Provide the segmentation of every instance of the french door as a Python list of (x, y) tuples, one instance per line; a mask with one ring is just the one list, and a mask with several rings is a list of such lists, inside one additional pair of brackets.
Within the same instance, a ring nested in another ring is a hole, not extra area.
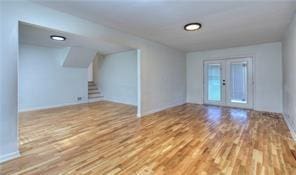
[(204, 61), (204, 103), (207, 104), (226, 106), (234, 107), (249, 108), (253, 108), (253, 95), (252, 62), (252, 58), (248, 57), (243, 58), (226, 59), (216, 60)]

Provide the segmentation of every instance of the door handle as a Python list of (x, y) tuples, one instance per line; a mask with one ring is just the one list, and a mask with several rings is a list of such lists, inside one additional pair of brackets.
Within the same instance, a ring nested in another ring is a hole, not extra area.
[(224, 85), (225, 87), (226, 84), (224, 79), (222, 85)]

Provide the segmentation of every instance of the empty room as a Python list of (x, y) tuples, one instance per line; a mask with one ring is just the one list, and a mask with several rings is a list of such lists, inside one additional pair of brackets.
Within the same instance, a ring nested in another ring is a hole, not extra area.
[(0, 175), (32, 174), (49, 175), (66, 174), (111, 175), (115, 174), (134, 175), (244, 175), (262, 174), (271, 175), (296, 175), (296, 1), (290, 0), (221, 0), (217, 1), (195, 0), (190, 1), (162, 0), (145, 1), (127, 0), (58, 1), (36, 0), (13, 1), (1, 0), (0, 5), (1, 28), (0, 102)]

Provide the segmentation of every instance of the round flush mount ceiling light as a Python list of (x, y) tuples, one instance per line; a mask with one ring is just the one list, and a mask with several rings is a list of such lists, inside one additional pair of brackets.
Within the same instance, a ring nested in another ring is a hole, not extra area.
[(53, 40), (59, 41), (63, 41), (66, 40), (66, 37), (56, 35), (52, 35), (49, 37)]
[(199, 23), (190, 23), (188, 24), (187, 24), (184, 26), (184, 30), (189, 31), (196, 31), (200, 29), (201, 29), (202, 25)]

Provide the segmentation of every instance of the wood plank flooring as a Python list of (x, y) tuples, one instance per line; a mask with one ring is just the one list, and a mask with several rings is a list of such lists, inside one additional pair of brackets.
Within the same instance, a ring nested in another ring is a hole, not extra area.
[(4, 163), (0, 165), (0, 174), (54, 174), (95, 174), (160, 175), (192, 175), (232, 174), (236, 175), (255, 174), (275, 175), (296, 174), (296, 160), (292, 153), (296, 151), (296, 144), (292, 139), (287, 127), (282, 118), (272, 115), (268, 115), (259, 112), (237, 109), (187, 104), (173, 108), (141, 118), (136, 117), (136, 107), (108, 102), (97, 102), (97, 103), (24, 113), (20, 113), (20, 147), (21, 157)]

